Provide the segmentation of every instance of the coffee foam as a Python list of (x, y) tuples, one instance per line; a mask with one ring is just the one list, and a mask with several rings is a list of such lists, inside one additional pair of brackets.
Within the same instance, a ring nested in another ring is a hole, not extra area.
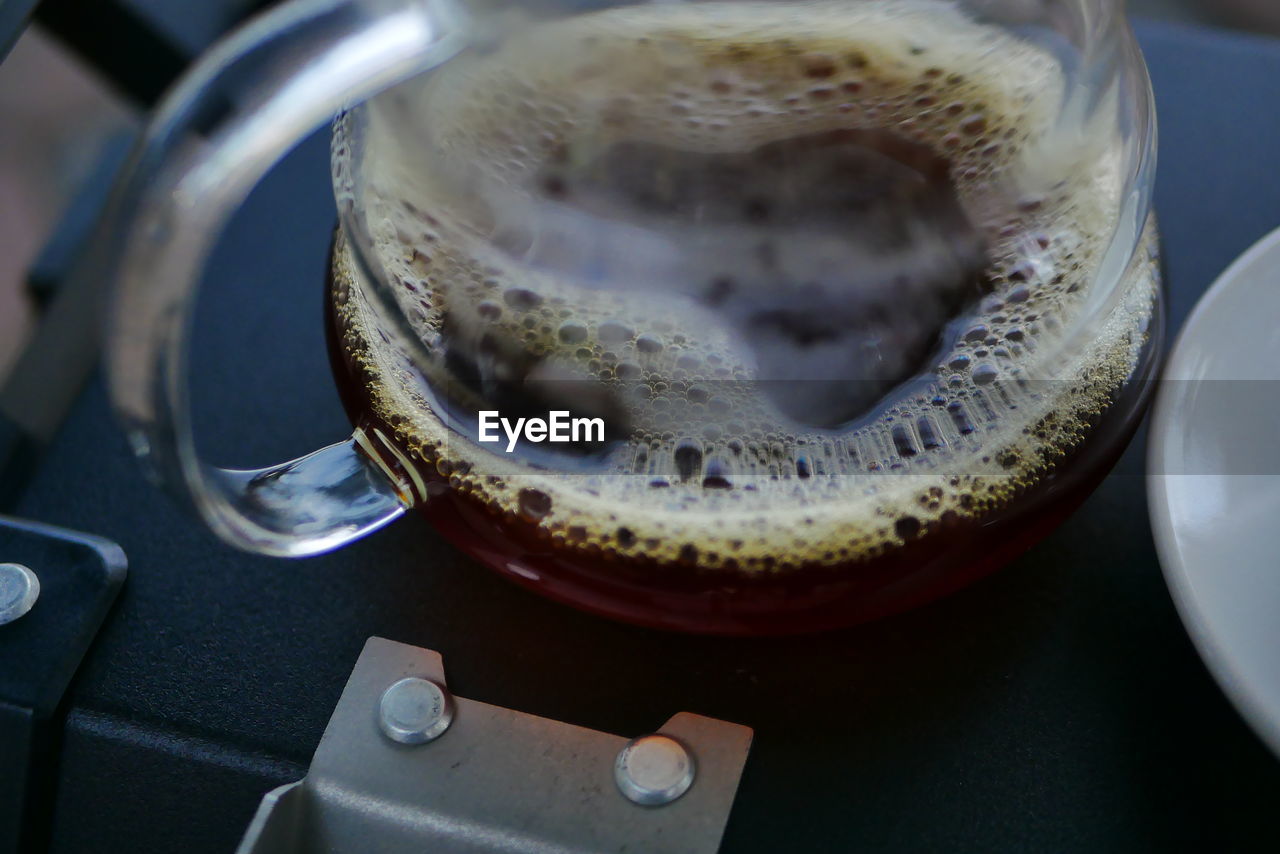
[[(1118, 217), (1118, 161), (1103, 148), (1054, 145), (1055, 122), (1066, 94), (1056, 62), (1038, 48), (962, 17), (949, 3), (884, 1), (855, 4), (747, 4), (725, 3), (621, 9), (534, 27), (485, 57), (459, 57), (422, 84), (408, 84), (369, 111), (366, 206), (380, 262), (395, 282), (394, 296), (428, 352), (438, 352), (445, 315), (514, 342), (574, 377), (592, 376), (627, 389), (631, 435), (592, 473), (555, 474), (500, 455), (447, 428), (359, 288), (348, 252), (340, 245), (334, 268), (342, 347), (364, 370), (375, 409), (417, 459), (496, 514), (524, 519), (557, 546), (759, 572), (872, 557), (952, 520), (982, 517), (1035, 483), (1076, 446), (1133, 371), (1143, 347), (1156, 289), (1154, 238), (1149, 232), (1125, 283), (1125, 295), (1083, 352), (1061, 353), (1061, 334), (1081, 304)], [(496, 251), (480, 237), (521, 225), (493, 220), (520, 208), (540, 168), (570, 143), (641, 140), (712, 152), (748, 150), (775, 140), (842, 128), (888, 128), (947, 157), (962, 205), (988, 238), (992, 289), (923, 387), (915, 385), (852, 429), (822, 432), (787, 422), (753, 384), (756, 367), (732, 332), (702, 310), (626, 288), (589, 288)], [(445, 182), (463, 174), (507, 204), (483, 206)], [(668, 474), (689, 464), (695, 447), (701, 472), (684, 481)], [(419, 139), (403, 125), (406, 114), (423, 120)]]

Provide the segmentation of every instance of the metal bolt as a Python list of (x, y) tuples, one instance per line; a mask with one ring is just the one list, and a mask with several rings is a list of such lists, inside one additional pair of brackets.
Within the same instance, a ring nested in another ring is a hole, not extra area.
[(448, 729), (453, 719), (454, 705), (451, 695), (443, 686), (425, 678), (409, 677), (398, 681), (385, 690), (381, 698), (379, 709), (379, 722), (382, 732), (391, 740), (405, 744), (422, 744), (436, 739)]
[(22, 617), (32, 608), (39, 596), (40, 590), (39, 580), (33, 571), (19, 563), (0, 563), (0, 625), (8, 624)]
[(665, 735), (655, 734), (632, 739), (618, 754), (614, 768), (615, 781), (623, 795), (633, 802), (645, 806), (660, 806), (673, 802), (684, 794), (693, 783), (696, 771), (694, 759), (685, 746), (675, 739)]

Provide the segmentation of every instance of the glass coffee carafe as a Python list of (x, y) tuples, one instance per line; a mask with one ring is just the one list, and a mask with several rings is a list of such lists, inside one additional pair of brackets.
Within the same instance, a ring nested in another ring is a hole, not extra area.
[[(581, 608), (644, 625), (700, 632), (753, 634), (817, 630), (874, 618), (935, 598), (1001, 566), (1049, 532), (1098, 484), (1137, 427), (1159, 351), (1161, 298), (1151, 200), (1156, 130), (1149, 79), (1119, 3), (1096, 0), (793, 0), (628, 3), (557, 0), (511, 4), (460, 0), (295, 0), (254, 21), (210, 52), (162, 104), (120, 194), (108, 241), (116, 293), (109, 345), (112, 397), (135, 449), (152, 473), (230, 544), (258, 553), (303, 557), (339, 547), (417, 509), (456, 545), (515, 582)], [(214, 236), (260, 177), (298, 140), (330, 119), (337, 222), (326, 292), (332, 368), (354, 435), (308, 456), (263, 470), (228, 470), (203, 463), (193, 443), (186, 392), (186, 338), (194, 287)], [(431, 572), (430, 543), (404, 565)]]

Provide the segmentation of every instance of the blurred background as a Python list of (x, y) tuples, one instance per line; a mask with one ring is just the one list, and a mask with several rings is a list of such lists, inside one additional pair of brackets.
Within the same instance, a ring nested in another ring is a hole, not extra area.
[[(0, 381), (8, 374), (87, 232), (146, 109), (166, 83), (195, 55), (226, 29), (267, 3), (255, 0), (0, 0), (0, 217)], [(1130, 15), (1280, 35), (1280, 0), (1128, 0)]]

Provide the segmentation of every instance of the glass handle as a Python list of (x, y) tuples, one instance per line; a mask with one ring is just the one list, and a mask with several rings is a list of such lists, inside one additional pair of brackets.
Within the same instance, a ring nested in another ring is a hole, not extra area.
[(280, 556), (306, 556), (337, 548), (397, 518), (412, 501), (360, 435), (290, 462), (257, 471), (221, 469), (199, 459), (193, 438), (187, 388), (188, 335), (196, 286), (215, 238), (255, 184), (292, 147), (344, 108), (448, 59), (462, 48), (468, 30), (459, 9), (448, 0), (293, 0), (244, 26), (204, 55), (165, 98), (150, 123), (113, 200), (92, 257), (115, 285), (107, 335), (108, 376), (113, 404), (135, 451), (152, 477), (200, 515), (219, 537), (245, 550)]

